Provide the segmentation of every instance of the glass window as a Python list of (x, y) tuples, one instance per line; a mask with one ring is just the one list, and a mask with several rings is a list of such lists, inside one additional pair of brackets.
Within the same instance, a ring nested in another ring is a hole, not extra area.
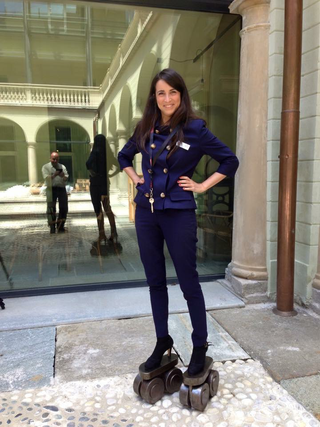
[[(239, 38), (240, 22), (237, 16), (211, 13), (116, 5), (105, 2), (58, 3), (46, 2), (26, 2), (24, 18), (22, 2), (0, 2), (0, 19), (5, 25), (0, 26), (1, 47), (0, 106), (0, 229), (1, 255), (12, 280), (8, 281), (0, 271), (0, 287), (4, 290), (46, 290), (55, 288), (146, 281), (140, 259), (134, 223), (135, 215), (135, 188), (124, 173), (120, 173), (116, 155), (130, 137), (143, 112), (152, 78), (161, 69), (169, 67), (176, 69), (185, 79), (196, 113), (205, 119), (210, 130), (235, 151), (239, 66)], [(198, 269), (200, 276), (222, 276), (231, 256), (233, 209), (233, 179), (226, 179), (205, 194), (196, 195), (198, 230)], [(107, 142), (105, 155), (100, 158), (103, 169), (99, 176), (103, 182), (103, 198), (95, 204), (86, 163), (89, 158), (95, 133), (105, 134)], [(219, 167), (210, 157), (203, 157), (196, 170), (194, 180), (203, 181)], [(175, 281), (175, 269), (167, 252), (167, 274)], [(64, 171), (65, 177), (54, 181), (50, 178), (56, 167)], [(65, 188), (66, 199), (58, 204), (56, 187)], [(50, 155), (55, 150), (59, 155), (58, 167), (51, 163)], [(141, 157), (136, 156), (135, 167), (141, 174)], [(118, 240), (109, 240), (117, 226)]]
[(66, 13), (72, 15), (78, 14), (77, 13), (77, 7), (76, 5), (68, 4), (64, 7), (66, 7)]
[(56, 145), (56, 150), (60, 152), (71, 152), (72, 150), (72, 144), (70, 143), (66, 143), (66, 141), (71, 141), (71, 128), (69, 127), (55, 127), (55, 137), (57, 142)]
[(50, 6), (50, 15), (54, 17), (61, 17), (61, 19), (64, 15), (64, 5), (60, 4), (51, 3)]
[(11, 15), (9, 14), (18, 15), (19, 15), (23, 13), (23, 3), (18, 1), (14, 2), (0, 1), (0, 13)]
[(30, 2), (30, 11), (31, 17), (38, 17), (47, 16), (49, 11), (49, 4), (47, 3), (42, 3)]

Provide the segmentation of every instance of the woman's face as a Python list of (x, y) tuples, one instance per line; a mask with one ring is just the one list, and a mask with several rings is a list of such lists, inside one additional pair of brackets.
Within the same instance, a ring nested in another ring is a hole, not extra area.
[(155, 91), (157, 105), (161, 112), (162, 119), (162, 123), (164, 124), (169, 121), (171, 117), (179, 107), (181, 103), (181, 96), (180, 92), (172, 87), (163, 80), (159, 80), (156, 84)]

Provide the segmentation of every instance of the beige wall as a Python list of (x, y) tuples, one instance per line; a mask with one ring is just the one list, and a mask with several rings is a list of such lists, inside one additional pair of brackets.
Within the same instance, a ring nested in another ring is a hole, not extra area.
[[(320, 18), (320, 0), (304, 0), (302, 60), (301, 96), (300, 110), (301, 114), (300, 127), (297, 202), (296, 242), (295, 285), (295, 292), (296, 300), (305, 304), (309, 303), (312, 296), (312, 282), (317, 270), (317, 262), (320, 216)], [(284, 0), (272, 0), (270, 18), (271, 27), (270, 32), (269, 94), (268, 147), (268, 216), (267, 220), (268, 240), (267, 244), (268, 254), (269, 286), (270, 295), (274, 297), (276, 290), (276, 279), (278, 192), (279, 160), (281, 100), (282, 92), (283, 44)]]

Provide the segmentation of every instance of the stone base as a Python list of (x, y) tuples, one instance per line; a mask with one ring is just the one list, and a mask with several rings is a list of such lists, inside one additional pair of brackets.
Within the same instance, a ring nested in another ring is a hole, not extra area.
[(315, 288), (312, 288), (312, 301), (310, 305), (310, 308), (315, 312), (318, 314), (320, 314), (320, 290)]
[(268, 287), (268, 280), (250, 280), (241, 278), (233, 275), (228, 267), (225, 272), (225, 279), (220, 281), (220, 282), (238, 296), (247, 304), (260, 303), (269, 301), (267, 293)]

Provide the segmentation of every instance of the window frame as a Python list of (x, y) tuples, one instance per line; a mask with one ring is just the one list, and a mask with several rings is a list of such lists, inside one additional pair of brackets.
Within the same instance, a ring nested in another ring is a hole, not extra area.
[(110, 3), (119, 5), (138, 6), (146, 7), (150, 9), (153, 8), (169, 9), (191, 11), (205, 12), (212, 13), (229, 14), (229, 6), (233, 0), (111, 0), (107, 1), (103, 0), (86, 0), (90, 2), (101, 3)]

